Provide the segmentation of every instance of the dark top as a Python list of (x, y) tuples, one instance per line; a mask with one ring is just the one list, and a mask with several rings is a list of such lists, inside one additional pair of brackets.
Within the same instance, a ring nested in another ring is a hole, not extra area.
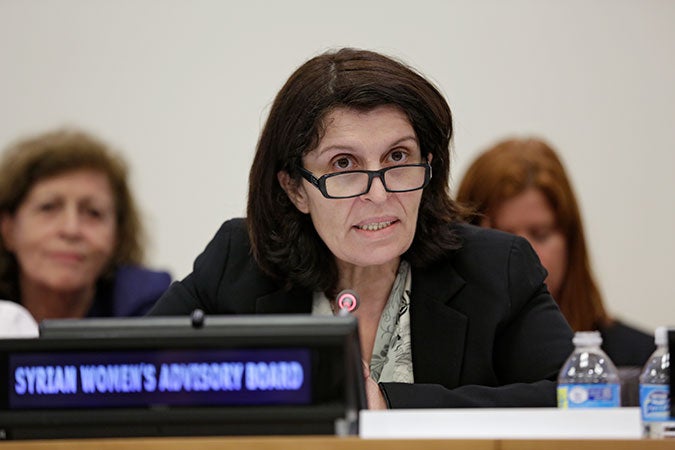
[(647, 334), (635, 328), (628, 326), (620, 321), (616, 321), (611, 325), (600, 329), (603, 341), (602, 348), (607, 354), (616, 366), (629, 366), (642, 367), (655, 350), (655, 346), (654, 337)]
[[(414, 384), (384, 382), (379, 384), (390, 408), (445, 407), (517, 407), (540, 406), (552, 407), (556, 405), (556, 380), (560, 368), (573, 349), (572, 332), (544, 284), (546, 273), (526, 239), (497, 231), (460, 224), (454, 226), (463, 246), (425, 270), (413, 266), (410, 313)], [(183, 315), (199, 308), (211, 314), (312, 313), (312, 291), (298, 288), (286, 292), (279, 283), (264, 274), (252, 258), (244, 219), (236, 219), (224, 223), (206, 249), (195, 261), (193, 272), (180, 282), (174, 282), (151, 311), (151, 315)]]

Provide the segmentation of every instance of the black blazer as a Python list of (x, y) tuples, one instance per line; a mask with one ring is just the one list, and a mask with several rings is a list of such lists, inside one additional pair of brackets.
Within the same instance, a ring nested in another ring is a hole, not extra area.
[[(396, 383), (380, 383), (390, 408), (453, 407), (556, 406), (556, 378), (563, 363), (572, 351), (572, 332), (544, 284), (546, 273), (528, 242), (522, 238), (500, 232), (457, 223), (455, 227), (463, 246), (426, 270), (413, 267), (410, 313), (414, 384)], [(213, 239), (195, 262), (193, 272), (180, 282), (174, 282), (151, 310), (151, 315), (172, 315), (189, 314), (197, 307), (209, 314), (311, 313), (313, 293), (303, 289), (283, 290), (280, 284), (262, 272), (251, 256), (249, 240), (244, 219), (234, 219), (223, 224)]]

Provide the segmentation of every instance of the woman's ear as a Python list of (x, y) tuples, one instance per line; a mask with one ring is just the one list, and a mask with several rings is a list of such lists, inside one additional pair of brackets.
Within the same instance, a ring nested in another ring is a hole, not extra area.
[(299, 183), (295, 182), (289, 174), (284, 170), (282, 170), (277, 173), (278, 180), (282, 188), (286, 193), (289, 198), (299, 211), (308, 215), (309, 211), (307, 198), (307, 194), (301, 182)]

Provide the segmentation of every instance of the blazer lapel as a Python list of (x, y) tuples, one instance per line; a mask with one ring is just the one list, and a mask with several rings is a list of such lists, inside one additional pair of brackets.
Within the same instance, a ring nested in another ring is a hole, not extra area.
[(411, 310), (411, 332), (413, 367), (415, 382), (444, 384), (448, 388), (456, 387), (459, 383), (464, 352), (468, 318), (447, 304), (464, 286), (465, 281), (454, 269), (450, 262), (422, 270), (413, 270), (412, 277)]

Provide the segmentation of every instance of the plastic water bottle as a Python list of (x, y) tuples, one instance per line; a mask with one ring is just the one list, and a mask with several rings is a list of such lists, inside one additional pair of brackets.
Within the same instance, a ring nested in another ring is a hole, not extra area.
[(557, 395), (558, 407), (562, 409), (619, 407), (621, 403), (620, 390), (620, 383), (617, 369), (611, 360), (600, 347), (603, 339), (598, 331), (591, 332), (576, 332), (573, 341), (575, 348), (573, 352), (566, 361), (559, 374)]
[(675, 437), (675, 421), (670, 418), (669, 368), (668, 328), (659, 326), (655, 331), (655, 343), (657, 347), (646, 363), (640, 377), (640, 404), (644, 437), (656, 438)]

